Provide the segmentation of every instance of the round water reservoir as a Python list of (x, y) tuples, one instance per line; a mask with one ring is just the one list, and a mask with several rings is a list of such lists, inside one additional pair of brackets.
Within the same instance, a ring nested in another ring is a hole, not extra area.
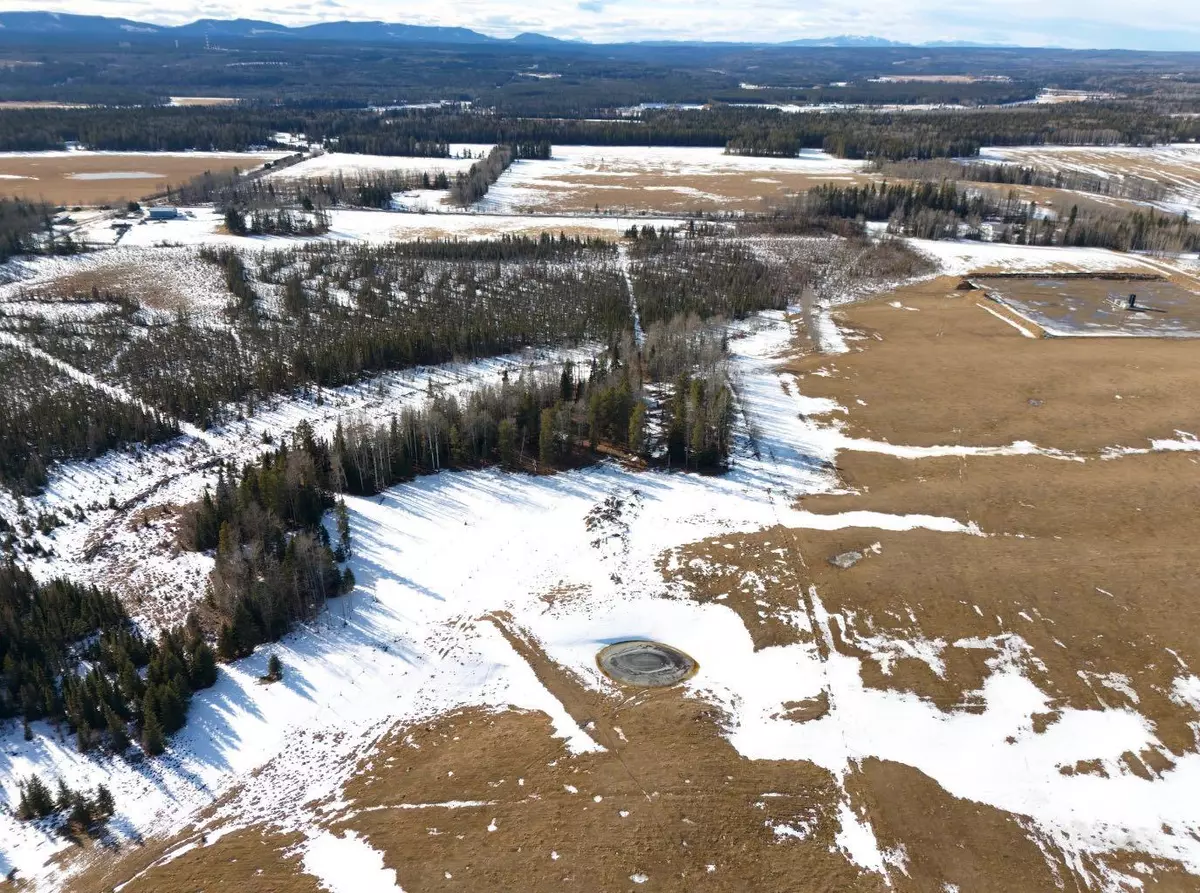
[(699, 669), (696, 661), (684, 652), (661, 643), (645, 640), (632, 640), (607, 646), (598, 653), (597, 662), (603, 673), (621, 684), (643, 687), (664, 687), (673, 685), (693, 675)]

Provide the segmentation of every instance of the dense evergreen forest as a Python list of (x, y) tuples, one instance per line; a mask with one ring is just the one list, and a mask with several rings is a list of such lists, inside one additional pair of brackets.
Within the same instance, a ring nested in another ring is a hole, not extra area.
[(173, 423), (132, 404), (121, 402), (85, 384), (73, 380), (46, 361), (0, 341), (0, 410), (0, 482), (19, 493), (30, 494), (39, 491), (46, 481), (46, 469), (51, 462), (95, 458), (105, 451), (132, 443), (152, 444), (179, 434)]
[(248, 408), (264, 396), (310, 385), (331, 386), (348, 383), (364, 373), (506, 353), (528, 346), (570, 344), (588, 340), (606, 343), (628, 326), (629, 305), (613, 246), (603, 241), (545, 237), (541, 239), (509, 238), (486, 242), (422, 242), (375, 245), (331, 243), (245, 256), (229, 249), (200, 249), (200, 259), (220, 267), (231, 293), (223, 325), (215, 326), (184, 314), (140, 314), (118, 296), (97, 296), (96, 311), (86, 319), (49, 322), (37, 315), (9, 315), (4, 324), (32, 344), (130, 392), (173, 416), (205, 426), (226, 418), (224, 406), (244, 401)]
[(114, 593), (59, 580), (41, 585), (8, 554), (0, 564), (0, 718), (22, 717), (28, 739), (32, 733), (29, 722), (47, 719), (72, 734), (81, 753), (100, 747), (121, 754), (135, 738), (148, 754), (162, 752), (166, 737), (183, 726), (192, 692), (213, 685), (217, 676), (215, 656), (195, 624), (163, 634), (157, 642), (138, 634)]
[(782, 308), (802, 291), (805, 284), (803, 272), (766, 263), (755, 256), (751, 248), (734, 240), (711, 238), (678, 238), (671, 234), (661, 236), (649, 229), (632, 243), (631, 254), (634, 259), (632, 279), (640, 315), (644, 326), (680, 315), (695, 314), (704, 319), (718, 316), (737, 320), (755, 311)]
[(450, 189), (451, 180), (445, 172), (416, 172), (399, 170), (366, 172), (349, 176), (340, 173), (327, 177), (274, 179), (262, 177), (245, 177), (235, 172), (220, 174), (206, 173), (181, 186), (169, 191), (168, 198), (183, 205), (212, 203), (221, 208), (234, 207), (244, 212), (262, 209), (299, 208), (306, 211), (342, 206), (387, 209), (391, 207), (393, 194), (419, 189)]
[(1118, 177), (1105, 177), (1081, 171), (1048, 171), (1037, 168), (1012, 164), (993, 164), (940, 159), (923, 161), (897, 161), (874, 164), (872, 170), (891, 178), (932, 182), (943, 180), (958, 180), (994, 184), (1032, 186), (1078, 191), (1144, 202), (1156, 202), (1167, 198), (1167, 189), (1158, 182), (1131, 174)]
[[(181, 544), (192, 550), (215, 550), (216, 566), (210, 577), (210, 594), (206, 607), (215, 613), (220, 657), (229, 661), (249, 654), (258, 644), (279, 639), (297, 622), (313, 617), (328, 600), (353, 584), (352, 576), (343, 577), (336, 565), (321, 518), (332, 503), (320, 484), (312, 458), (306, 450), (282, 448), (241, 469), (222, 467), (214, 493), (208, 492), (180, 532)], [(338, 558), (344, 560), (348, 539), (340, 545)]]
[(822, 148), (838, 156), (895, 158), (973, 155), (983, 145), (1151, 143), (1185, 140), (1200, 135), (1200, 122), (1162, 114), (1145, 105), (1110, 102), (961, 110), (899, 111), (883, 112), (866, 109), (831, 110), (817, 114), (794, 114), (772, 108), (717, 104), (703, 109), (646, 109), (636, 118), (617, 116), (595, 119), (514, 117), (445, 110), (396, 111), (387, 120), (391, 133), (432, 137), (445, 142), (488, 143), (544, 142), (556, 145), (612, 145), (719, 146), (750, 154), (794, 154), (802, 148)]
[(303, 133), (308, 140), (345, 150), (392, 155), (448, 155), (450, 143), (512, 144), (515, 157), (536, 157), (548, 145), (663, 145), (724, 147), (737, 154), (793, 155), (802, 148), (820, 148), (840, 157), (894, 159), (972, 156), (984, 145), (1091, 144), (1147, 144), (1188, 140), (1200, 136), (1200, 118), (1162, 114), (1146, 104), (1129, 102), (1090, 102), (980, 109), (882, 112), (865, 109), (830, 110), (819, 114), (789, 114), (778, 109), (717, 104), (703, 109), (647, 109), (635, 118), (608, 112), (606, 118), (520, 117), (453, 108), (408, 110), (320, 109), (257, 105), (197, 109), (168, 107), (13, 110), (0, 117), (0, 150), (59, 149), (72, 140), (95, 149), (126, 150), (241, 149), (270, 145), (276, 132)]
[[(428, 34), (408, 40), (386, 28), (292, 39), (281, 33), (247, 32), (215, 22), (180, 31), (112, 30), (91, 35), (64, 31), (61, 19), (37, 34), (10, 27), (0, 32), (0, 55), (11, 61), (38, 60), (42, 64), (0, 67), (0, 99), (137, 104), (161, 102), (171, 95), (227, 96), (339, 106), (470, 99), (478, 107), (525, 115), (587, 116), (600, 109), (646, 102), (765, 101), (992, 104), (1028, 99), (1042, 85), (1168, 97), (1193, 96), (1197, 61), (1192, 54), (1002, 48), (698, 44), (586, 44), (558, 41), (492, 41), (480, 35)], [(932, 80), (931, 75), (990, 75), (992, 81)], [(532, 71), (560, 74), (551, 80), (528, 77)], [(208, 35), (221, 49), (205, 47)]]
[(1099, 247), (1120, 251), (1185, 252), (1200, 250), (1200, 228), (1190, 223), (1186, 215), (1173, 215), (1149, 209), (1131, 211), (1082, 209), (1075, 205), (1066, 215), (1039, 214), (1031, 203), (1012, 192), (1004, 199), (979, 190), (961, 187), (950, 181), (938, 183), (872, 183), (861, 186), (819, 185), (795, 201), (790, 210), (795, 218), (837, 217), (889, 222), (889, 232), (928, 239), (972, 238), (1031, 245)]
[(79, 249), (68, 236), (56, 237), (52, 225), (53, 210), (46, 204), (15, 199), (0, 198), (0, 265), (12, 257), (23, 254), (64, 255), (76, 254)]

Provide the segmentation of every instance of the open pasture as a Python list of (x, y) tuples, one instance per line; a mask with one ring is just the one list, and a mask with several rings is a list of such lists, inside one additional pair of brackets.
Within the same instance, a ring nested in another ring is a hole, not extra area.
[(803, 191), (822, 183), (864, 182), (863, 162), (839, 159), (814, 150), (793, 158), (771, 158), (728, 155), (718, 148), (554, 146), (554, 157), (547, 161), (519, 161), (506, 171), (478, 206), (489, 211), (556, 213), (604, 212), (609, 213), (681, 213), (701, 211), (761, 211), (766, 201)]
[(220, 153), (198, 152), (181, 153), (52, 151), (36, 153), (0, 154), (0, 190), (6, 195), (70, 206), (108, 204), (137, 199), (163, 192), (169, 186), (177, 185), (207, 171), (252, 170), (286, 153), (276, 152), (246, 153)]
[(326, 152), (269, 174), (269, 178), (282, 180), (329, 179), (339, 176), (349, 179), (400, 172), (415, 174), (428, 173), (431, 177), (440, 172), (452, 177), (459, 173), (464, 173), (491, 149), (492, 145), (474, 144), (455, 144), (450, 147), (451, 157), (430, 157), (356, 154), (337, 152)]

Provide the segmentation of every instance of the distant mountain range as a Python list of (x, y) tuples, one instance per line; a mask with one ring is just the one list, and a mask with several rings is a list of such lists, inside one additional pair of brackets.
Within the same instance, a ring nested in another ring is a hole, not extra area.
[[(584, 41), (566, 40), (535, 33), (523, 33), (511, 38), (495, 38), (467, 28), (415, 25), (374, 21), (335, 21), (295, 27), (251, 19), (202, 19), (181, 26), (161, 26), (122, 18), (46, 12), (0, 12), (0, 40), (22, 36), (96, 38), (127, 40), (152, 36), (175, 38), (305, 40), (360, 43), (385, 42), (455, 44), (517, 44), (527, 46), (586, 46)], [(834, 37), (801, 39), (761, 45), (800, 47), (880, 48), (973, 46), (978, 47), (995, 45), (939, 41), (917, 44), (898, 42), (879, 37), (842, 35)], [(667, 46), (711, 45), (715, 42), (681, 40), (677, 41), (647, 41), (639, 43)], [(739, 43), (716, 42), (733, 47)]]

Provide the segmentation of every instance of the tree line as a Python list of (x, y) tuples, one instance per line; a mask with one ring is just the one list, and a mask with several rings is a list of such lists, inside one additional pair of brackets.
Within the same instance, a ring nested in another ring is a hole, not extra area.
[[(308, 108), (261, 104), (204, 109), (159, 107), (11, 110), (0, 119), (0, 151), (59, 149), (73, 141), (95, 149), (173, 151), (194, 148), (243, 151), (251, 147), (272, 145), (276, 132), (303, 133), (308, 141), (351, 152), (447, 157), (451, 142), (514, 145), (517, 157), (544, 157), (537, 153), (549, 145), (710, 146), (741, 154), (793, 155), (802, 148), (822, 149), (840, 157), (893, 160), (973, 156), (983, 145), (1145, 145), (1192, 140), (1200, 136), (1200, 122), (1193, 117), (1169, 115), (1156, 109), (1151, 102), (1108, 101), (959, 109), (880, 111), (869, 108), (825, 110), (817, 114), (790, 114), (772, 106), (712, 103), (701, 109), (646, 109), (633, 118), (611, 109), (599, 117), (593, 108), (564, 116), (533, 117), (456, 108), (391, 110)], [(527, 155), (522, 146), (539, 147)]]
[(421, 189), (449, 190), (451, 182), (446, 172), (398, 170), (392, 171), (374, 171), (348, 176), (341, 173), (326, 177), (276, 179), (263, 177), (246, 178), (235, 172), (218, 174), (206, 173), (173, 190), (172, 199), (183, 205), (212, 203), (219, 207), (234, 207), (240, 210), (292, 208), (310, 212), (315, 210), (341, 206), (389, 209), (394, 194)]
[(469, 206), (486, 195), (490, 187), (513, 162), (520, 159), (550, 159), (552, 146), (547, 142), (526, 141), (500, 144), (491, 149), (486, 157), (472, 165), (468, 172), (457, 174), (450, 188), (450, 196), (453, 202), (463, 207)]
[(1158, 182), (1141, 176), (1129, 174), (1118, 177), (1105, 177), (1083, 171), (1067, 170), (1048, 171), (1036, 167), (1006, 163), (990, 164), (939, 159), (923, 161), (901, 161), (877, 163), (870, 169), (889, 178), (927, 181), (956, 180), (996, 184), (1030, 186), (1079, 191), (1137, 201), (1155, 202), (1165, 199), (1168, 191)]
[(421, 242), (374, 245), (321, 243), (281, 251), (243, 254), (227, 249), (202, 249), (198, 256), (221, 269), (230, 293), (224, 326), (215, 326), (182, 313), (167, 316), (110, 312), (82, 319), (13, 318), (9, 324), (29, 342), (133, 393), (172, 416), (206, 426), (227, 417), (227, 406), (241, 402), (247, 410), (266, 396), (305, 387), (343, 385), (366, 373), (506, 353), (529, 346), (569, 344), (591, 339), (605, 343), (629, 325), (629, 305), (613, 246), (602, 241), (546, 237), (539, 239), (513, 237), (481, 242)]
[(945, 180), (939, 183), (872, 183), (859, 186), (819, 185), (794, 202), (796, 216), (857, 218), (888, 222), (890, 232), (921, 238), (938, 239), (972, 238), (1031, 245), (1099, 247), (1120, 251), (1185, 252), (1200, 249), (1200, 228), (1191, 224), (1186, 215), (1172, 215), (1149, 208), (1130, 211), (1073, 207), (1065, 214), (1038, 213), (1036, 205), (1011, 192), (1003, 198)]
[[(152, 413), (134, 404), (120, 401), (88, 385), (70, 378), (45, 360), (0, 342), (0, 378), (6, 385), (0, 392), (0, 481), (21, 495), (38, 493), (47, 481), (47, 467), (54, 462), (94, 458), (108, 450), (132, 443), (150, 444), (170, 439), (180, 433), (174, 423), (160, 414)], [(0, 317), (0, 321), (11, 326), (17, 321)]]
[(286, 208), (255, 207), (247, 211), (232, 205), (224, 209), (223, 219), (226, 230), (234, 236), (257, 236), (264, 235), (313, 237), (328, 232), (330, 225), (329, 214), (322, 208), (315, 208), (311, 212), (297, 211)]
[(10, 199), (0, 198), (0, 265), (19, 255), (73, 255), (81, 249), (68, 235), (58, 236), (54, 231), (52, 221), (53, 209), (47, 204), (14, 198)]
[(82, 835), (93, 837), (98, 835), (115, 812), (115, 803), (111, 793), (105, 785), (99, 784), (92, 793), (82, 790), (72, 790), (62, 779), (58, 779), (56, 791), (52, 791), (40, 777), (35, 773), (18, 781), (19, 799), (15, 814), (19, 821), (51, 821), (59, 832), (69, 836)]
[(157, 641), (142, 636), (133, 625), (117, 597), (111, 592), (61, 579), (39, 584), (9, 553), (0, 565), (0, 717), (21, 717), (27, 741), (33, 734), (30, 723), (45, 719), (73, 736), (80, 753), (99, 748), (115, 753), (125, 753), (133, 739), (151, 756), (163, 751), (166, 737), (184, 726), (192, 692), (213, 685), (217, 677), (215, 656), (193, 619), (186, 627), (164, 632)]

